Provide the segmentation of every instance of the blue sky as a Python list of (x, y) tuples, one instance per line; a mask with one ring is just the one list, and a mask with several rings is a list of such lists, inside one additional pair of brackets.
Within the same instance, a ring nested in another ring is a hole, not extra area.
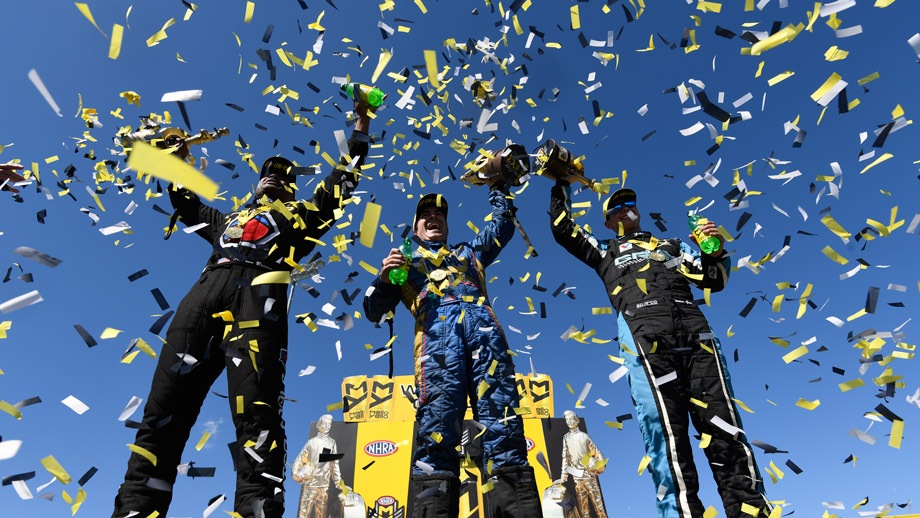
[[(909, 352), (916, 335), (912, 309), (918, 301), (917, 232), (907, 232), (917, 211), (918, 160), (916, 127), (904, 124), (917, 112), (918, 55), (907, 41), (918, 32), (919, 7), (910, 0), (898, 0), (883, 8), (863, 0), (837, 13), (837, 33), (824, 15), (792, 40), (755, 56), (742, 54), (744, 30), (763, 38), (774, 28), (807, 23), (813, 2), (763, 1), (747, 12), (742, 1), (717, 2), (649, 2), (639, 15), (631, 2), (562, 2), (538, 1), (515, 11), (523, 34), (517, 35), (508, 5), (462, 2), (397, 2), (382, 12), (376, 2), (316, 1), (256, 1), (251, 23), (245, 23), (246, 1), (202, 1), (187, 22), (182, 2), (135, 3), (92, 1), (88, 5), (104, 37), (71, 2), (20, 2), (6, 6), (0, 105), (0, 161), (36, 162), (50, 198), (26, 186), (21, 204), (0, 192), (0, 266), (14, 271), (0, 287), (0, 303), (37, 289), (44, 301), (0, 317), (12, 325), (0, 343), (0, 399), (11, 404), (37, 396), (43, 402), (23, 408), (21, 421), (0, 412), (0, 437), (23, 442), (17, 456), (0, 462), (0, 476), (36, 471), (27, 484), (34, 494), (53, 493), (53, 501), (21, 500), (11, 486), (0, 487), (0, 506), (12, 516), (69, 516), (61, 491), (76, 495), (77, 482), (36, 489), (53, 478), (39, 461), (52, 454), (75, 480), (95, 466), (80, 516), (106, 516), (124, 471), (134, 433), (116, 419), (132, 396), (146, 397), (155, 360), (141, 353), (130, 365), (119, 362), (131, 339), (142, 338), (159, 351), (159, 339), (147, 331), (162, 312), (149, 291), (159, 288), (173, 309), (206, 263), (207, 244), (181, 231), (162, 241), (167, 219), (152, 207), (169, 208), (165, 198), (144, 199), (148, 184), (122, 194), (109, 183), (99, 205), (90, 195), (94, 162), (111, 158), (113, 134), (146, 113), (167, 111), (181, 121), (177, 104), (158, 102), (167, 91), (202, 89), (201, 101), (186, 103), (192, 129), (229, 126), (232, 137), (207, 145), (210, 175), (228, 198), (249, 192), (258, 177), (242, 162), (233, 142), (241, 135), (257, 163), (278, 152), (307, 165), (323, 163), (313, 146), (336, 157), (335, 130), (344, 129), (347, 106), (331, 79), (347, 75), (369, 83), (383, 48), (393, 55), (377, 82), (390, 96), (371, 129), (387, 135), (372, 152), (371, 180), (360, 184), (362, 203), (347, 213), (353, 223), (335, 233), (356, 232), (370, 197), (383, 207), (381, 222), (391, 229), (411, 219), (412, 197), (437, 189), (451, 202), (451, 242), (468, 239), (487, 213), (486, 192), (450, 179), (468, 161), (448, 145), (455, 140), (479, 146), (493, 135), (532, 148), (551, 137), (584, 156), (587, 177), (619, 179), (638, 192), (644, 228), (666, 236), (686, 236), (686, 201), (699, 196), (706, 215), (739, 237), (728, 245), (734, 266), (786, 251), (758, 268), (740, 266), (706, 312), (728, 355), (736, 394), (754, 413), (743, 413), (747, 436), (789, 452), (757, 455), (762, 470), (773, 461), (786, 475), (777, 484), (767, 480), (768, 495), (801, 516), (819, 516), (829, 501), (845, 504), (829, 513), (853, 517), (917, 497), (912, 462), (920, 452), (913, 434), (918, 407), (906, 400), (919, 389), (913, 358), (860, 366), (860, 352), (847, 334), (894, 332), (877, 353)], [(571, 326), (594, 330), (603, 341), (616, 337), (615, 317), (591, 312), (610, 305), (596, 275), (553, 243), (548, 227), (549, 180), (536, 177), (518, 196), (519, 215), (540, 254), (525, 261), (523, 241), (516, 237), (490, 270), (493, 304), (519, 356), (517, 370), (547, 373), (555, 380), (557, 414), (572, 406), (587, 382), (593, 385), (580, 413), (611, 463), (600, 479), (611, 516), (652, 514), (655, 489), (648, 476), (635, 473), (644, 452), (635, 419), (616, 431), (603, 423), (633, 412), (625, 379), (610, 384), (615, 343), (579, 343), (558, 338)], [(285, 406), (290, 456), (303, 447), (312, 421), (338, 400), (342, 376), (386, 373), (385, 360), (370, 362), (369, 351), (386, 343), (387, 333), (360, 319), (351, 330), (291, 328), (287, 394), (298, 401)], [(233, 493), (234, 477), (225, 445), (234, 438), (225, 399), (209, 397), (183, 459), (218, 469), (215, 479), (179, 479), (170, 516), (198, 516), (213, 496)], [(318, 299), (298, 290), (291, 313), (356, 312), (336, 292), (366, 288), (372, 277), (358, 262), (377, 266), (391, 245), (379, 230), (373, 248), (350, 246), (346, 259), (323, 268)], [(429, 88), (423, 52), (436, 50), (438, 70), (446, 66), (447, 99), (398, 108), (396, 102), (409, 86)], [(495, 132), (477, 133), (480, 111), (461, 81), (477, 74), (495, 81)], [(396, 371), (411, 374), (411, 319), (401, 309), (396, 322)], [(836, 97), (824, 108), (810, 97), (834, 72), (847, 82), (848, 113), (840, 113)], [(444, 45), (451, 37), (459, 44), (500, 41), (494, 53), (509, 73), (479, 53), (468, 56)], [(901, 449), (888, 446), (892, 422), (872, 415), (880, 403), (905, 421)], [(271, 85), (299, 92), (286, 106), (308, 118), (313, 128), (291, 123), (278, 93), (262, 94)], [(883, 237), (853, 239), (873, 220), (888, 226), (894, 206), (903, 224)], [(727, 127), (698, 108), (701, 93), (741, 120)], [(592, 203), (584, 219), (604, 238), (598, 196), (583, 191), (575, 201)], [(437, 106), (448, 134), (431, 127), (429, 139), (414, 133), (412, 122), (434, 114)], [(12, 252), (24, 245), (63, 260), (52, 269)], [(287, 67), (277, 55), (279, 47), (318, 61), (308, 69)], [(58, 118), (27, 76), (34, 68), (62, 111)], [(700, 455), (704, 504), (722, 508)], [(747, 188), (747, 207), (731, 209), (734, 170)], [(873, 380), (894, 375), (905, 386), (885, 400)], [(108, 57), (113, 24), (125, 26), (119, 58)], [(864, 307), (872, 288), (879, 288), (876, 312), (846, 321)], [(88, 130), (77, 110), (95, 108), (102, 126)], [(820, 221), (828, 214), (850, 234), (846, 243)], [(90, 407), (82, 416), (60, 403), (71, 394)], [(527, 314), (526, 296), (546, 306), (546, 318)], [(256, 51), (268, 49), (278, 73), (274, 81)], [(687, 53), (680, 43), (685, 29), (693, 30), (698, 48)], [(699, 121), (724, 138), (715, 152), (709, 128), (684, 136)], [(81, 324), (100, 344), (89, 349), (73, 328)], [(881, 147), (873, 147), (876, 130), (897, 122)], [(125, 221), (132, 231), (105, 236), (98, 230)], [(144, 43), (171, 19), (176, 19), (157, 46)], [(788, 365), (782, 357), (805, 343), (809, 352)], [(685, 185), (713, 165), (714, 181)], [(808, 284), (813, 307), (795, 315)], [(140, 94), (140, 109), (118, 96), (126, 90)], [(801, 147), (793, 146), (798, 130), (783, 131), (787, 121), (806, 133)], [(849, 263), (839, 265), (821, 252), (828, 245)], [(96, 141), (74, 152), (75, 143), (87, 130)], [(843, 393), (838, 384), (859, 378), (866, 385)], [(201, 453), (192, 448), (205, 430), (213, 435)], [(824, 56), (833, 45), (849, 55), (830, 62)], [(564, 281), (577, 298), (551, 296)], [(299, 490), (288, 480), (288, 507), (293, 510)], [(660, 213), (668, 231), (658, 232), (649, 213)], [(405, 70), (410, 78), (399, 84), (386, 74)], [(859, 440), (852, 429), (876, 437), (875, 446)], [(798, 400), (821, 401), (813, 411), (796, 406)], [(571, 6), (578, 6), (580, 28), (572, 29)], [(745, 318), (738, 314), (753, 297), (759, 300)], [(127, 276), (143, 268), (150, 274), (131, 283)], [(100, 339), (106, 327), (122, 331), (115, 338)], [(611, 116), (595, 121), (594, 102)], [(68, 163), (76, 170), (62, 194)], [(695, 94), (681, 104), (681, 84)], [(769, 80), (787, 71), (795, 73), (771, 86)], [(786, 466), (787, 459), (804, 470), (797, 476)], [(236, 165), (233, 172), (216, 164), (218, 158)], [(716, 26), (732, 31), (734, 38), (716, 35)], [(593, 52), (616, 55), (606, 65)], [(779, 295), (786, 299), (775, 313), (770, 307)], [(824, 6), (825, 13), (848, 4), (842, 1)], [(320, 19), (324, 36), (307, 26)], [(15, 262), (34, 279), (26, 284)], [(538, 273), (545, 292), (532, 289)], [(81, 207), (100, 217), (95, 226)], [(861, 172), (887, 153), (893, 157)], [(226, 393), (223, 377), (212, 390)], [(862, 262), (868, 267), (840, 278)], [(380, 21), (393, 30), (384, 39)], [(790, 341), (784, 349), (770, 337)], [(310, 364), (316, 372), (298, 376)]]

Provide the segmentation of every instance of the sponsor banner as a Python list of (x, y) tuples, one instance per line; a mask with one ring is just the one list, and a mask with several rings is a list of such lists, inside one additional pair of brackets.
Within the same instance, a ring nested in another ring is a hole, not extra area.
[[(409, 375), (391, 377), (382, 376), (353, 376), (343, 379), (342, 392), (345, 422), (414, 421), (416, 416), (417, 392), (413, 376)], [(544, 374), (526, 375), (518, 373), (516, 377), (517, 388), (521, 399), (520, 407), (530, 409), (529, 413), (522, 415), (524, 419), (554, 417), (553, 394), (553, 384), (549, 376)], [(473, 419), (472, 410), (468, 407), (464, 418), (468, 420)]]

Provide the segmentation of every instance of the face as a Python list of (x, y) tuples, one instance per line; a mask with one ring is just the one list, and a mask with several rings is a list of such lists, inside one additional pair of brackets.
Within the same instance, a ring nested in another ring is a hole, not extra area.
[(284, 202), (293, 200), (295, 195), (291, 186), (294, 178), (290, 175), (279, 173), (272, 173), (261, 178), (256, 187), (256, 199), (260, 199), (264, 195), (270, 198)]
[(333, 421), (332, 417), (328, 415), (323, 415), (319, 420), (317, 424), (317, 428), (320, 433), (327, 434), (331, 429), (332, 421)]
[(565, 421), (569, 429), (573, 429), (577, 428), (579, 421), (577, 417), (574, 413), (565, 413)]
[(624, 235), (641, 230), (640, 225), (640, 216), (636, 205), (633, 202), (633, 206), (620, 205), (612, 208), (608, 214), (605, 222), (605, 226), (610, 229), (615, 231), (619, 235)]
[(426, 206), (419, 212), (416, 224), (416, 235), (421, 239), (425, 241), (433, 241), (447, 243), (448, 227), (447, 220), (442, 209), (432, 206)]

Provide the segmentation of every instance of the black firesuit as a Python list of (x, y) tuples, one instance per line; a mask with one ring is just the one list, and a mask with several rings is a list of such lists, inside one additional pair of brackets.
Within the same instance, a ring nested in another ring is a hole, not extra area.
[(617, 315), (618, 333), (622, 356), (629, 373), (630, 387), (657, 492), (659, 517), (703, 517), (704, 508), (697, 495), (699, 487), (688, 430), (690, 420), (698, 432), (712, 437), (709, 446), (704, 448), (728, 517), (750, 516), (741, 510), (770, 512), (751, 447), (743, 435), (741, 420), (732, 401), (733, 392), (723, 353), (705, 317), (694, 301), (690, 285), (712, 292), (720, 291), (728, 280), (730, 261), (727, 256), (716, 257), (702, 255), (678, 239), (658, 239), (647, 232), (637, 232), (601, 243), (573, 221), (569, 204), (570, 190), (567, 181), (559, 181), (551, 190), (550, 222), (555, 240), (573, 255), (595, 270), (603, 281)]
[[(113, 517), (123, 518), (133, 510), (144, 518), (154, 511), (166, 517), (182, 452), (209, 388), (222, 371), (227, 368), (229, 404), (237, 437), (235, 511), (245, 517), (258, 516), (260, 507), (266, 518), (282, 517), (286, 445), (282, 410), (287, 343), (286, 283), (252, 281), (269, 272), (290, 272), (298, 261), (313, 250), (316, 240), (330, 229), (358, 182), (357, 168), (368, 154), (368, 135), (355, 131), (349, 141), (352, 169), (347, 158), (316, 187), (312, 201), (257, 203), (228, 215), (206, 205), (187, 190), (170, 187), (170, 200), (187, 226), (206, 224), (195, 232), (213, 245), (213, 252), (199, 280), (181, 301), (159, 356), (141, 426), (138, 430), (125, 478), (116, 497)], [(155, 464), (139, 452), (148, 452), (156, 457)]]

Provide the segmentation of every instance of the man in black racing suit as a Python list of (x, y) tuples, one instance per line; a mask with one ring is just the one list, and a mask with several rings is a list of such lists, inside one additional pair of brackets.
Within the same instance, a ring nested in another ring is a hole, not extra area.
[(771, 511), (750, 445), (743, 435), (741, 420), (732, 401), (733, 391), (720, 344), (693, 298), (690, 283), (703, 290), (706, 298), (725, 287), (731, 267), (716, 226), (710, 222), (702, 226), (702, 235), (718, 236), (721, 246), (712, 254), (701, 254), (679, 239), (658, 239), (640, 228), (635, 192), (627, 188), (614, 192), (604, 204), (605, 227), (618, 232), (615, 238), (602, 243), (575, 223), (570, 212), (571, 187), (568, 178), (558, 179), (551, 192), (550, 218), (553, 236), (560, 245), (599, 274), (616, 312), (621, 353), (629, 374), (630, 388), (657, 492), (659, 517), (702, 518), (705, 509), (697, 495), (699, 486), (688, 430), (689, 423), (710, 442), (704, 449), (728, 518), (768, 515)]
[[(365, 108), (356, 100), (356, 120), (347, 155), (316, 188), (311, 201), (295, 200), (293, 163), (281, 157), (270, 157), (263, 165), (253, 204), (228, 215), (201, 202), (196, 194), (170, 184), (169, 198), (186, 226), (204, 225), (194, 232), (212, 244), (214, 250), (200, 278), (182, 300), (167, 333), (153, 378), (141, 426), (137, 433), (124, 481), (116, 495), (113, 517), (147, 516), (155, 512), (166, 517), (181, 455), (208, 391), (221, 372), (227, 368), (229, 404), (236, 431), (236, 459), (237, 482), (234, 509), (242, 517), (282, 518), (284, 507), (283, 483), (286, 459), (286, 442), (282, 410), (287, 343), (286, 277), (342, 214), (360, 177), (359, 170), (369, 150), (369, 117)], [(185, 159), (189, 152), (179, 132), (171, 128), (161, 133), (159, 147), (174, 148), (173, 154)]]

